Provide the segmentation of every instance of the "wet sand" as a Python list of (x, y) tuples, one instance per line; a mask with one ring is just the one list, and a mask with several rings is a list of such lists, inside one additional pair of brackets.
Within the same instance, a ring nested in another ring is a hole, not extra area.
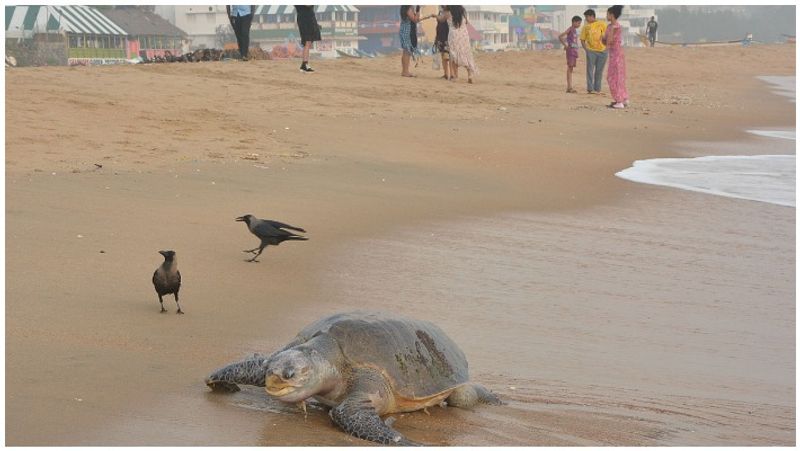
[[(397, 417), (396, 428), (416, 441), (447, 445), (789, 445), (795, 444), (794, 209), (630, 183), (612, 176), (638, 158), (714, 154), (722, 141), (736, 141), (743, 152), (765, 148), (765, 138), (749, 136), (744, 129), (793, 126), (795, 106), (772, 94), (754, 76), (794, 74), (794, 46), (737, 48), (629, 50), (628, 61), (634, 107), (624, 113), (605, 110), (608, 97), (563, 94), (561, 52), (478, 56), (482, 74), (475, 86), (443, 82), (426, 62), (415, 80), (400, 79), (397, 58), (319, 62), (317, 75), (301, 77), (291, 61), (86, 68), (14, 69), (6, 72), (6, 439), (8, 445), (365, 445), (335, 429), (322, 410), (303, 414), (268, 400), (258, 388), (227, 396), (210, 394), (201, 380), (212, 369), (252, 352), (269, 352), (322, 314), (355, 308), (395, 311), (437, 322), (461, 345), (470, 361), (471, 375), (510, 402), (507, 407), (480, 407), (472, 411), (438, 408)], [(305, 227), (311, 240), (267, 249), (258, 265), (242, 261), (254, 240), (234, 218), (247, 212)], [(176, 250), (184, 282), (180, 297), (186, 314), (160, 314), (150, 280), (164, 247)], [(722, 66), (733, 57), (742, 65), (733, 75)], [(793, 153), (789, 140), (771, 153)]]

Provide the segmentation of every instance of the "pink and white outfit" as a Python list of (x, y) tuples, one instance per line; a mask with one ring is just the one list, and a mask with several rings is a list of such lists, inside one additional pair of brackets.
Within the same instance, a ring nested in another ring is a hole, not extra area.
[(613, 100), (617, 103), (628, 103), (628, 93), (626, 87), (626, 67), (622, 43), (622, 30), (621, 26), (618, 22), (608, 27), (614, 29), (611, 41), (606, 43), (609, 57), (608, 57), (607, 80)]

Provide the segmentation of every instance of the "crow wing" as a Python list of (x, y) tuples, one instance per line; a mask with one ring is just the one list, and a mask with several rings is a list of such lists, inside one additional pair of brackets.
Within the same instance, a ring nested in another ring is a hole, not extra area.
[(292, 233), (275, 226), (271, 224), (271, 221), (262, 221), (253, 228), (253, 233), (260, 238), (264, 239), (269, 238), (283, 238), (291, 236), (297, 236)]
[(296, 227), (283, 223), (277, 221), (269, 220), (264, 220), (264, 222), (265, 222), (276, 228), (280, 228), (292, 230), (304, 233), (306, 233), (306, 230), (302, 228)]

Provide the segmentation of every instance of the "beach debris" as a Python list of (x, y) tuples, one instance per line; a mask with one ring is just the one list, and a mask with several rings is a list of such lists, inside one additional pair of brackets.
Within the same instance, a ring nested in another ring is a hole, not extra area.
[(659, 103), (666, 104), (687, 105), (691, 105), (693, 102), (691, 97), (678, 95), (672, 95), (668, 96), (662, 97), (658, 100)]
[(106, 252), (104, 250), (100, 250), (99, 253), (101, 253), (101, 254)]
[(96, 169), (100, 169), (104, 166), (102, 164), (94, 163), (94, 166), (96, 166)]
[(516, 387), (512, 386), (509, 386), (509, 389), (512, 390), (516, 390)]
[(80, 238), (78, 239), (85, 237), (83, 235), (79, 234), (78, 233), (77, 238)]
[(74, 398), (73, 399), (73, 400), (78, 402), (82, 402), (84, 400), (81, 398), (76, 397)]
[(503, 111), (504, 112), (508, 110), (506, 107), (502, 106), (500, 107), (498, 107), (499, 112), (500, 111)]

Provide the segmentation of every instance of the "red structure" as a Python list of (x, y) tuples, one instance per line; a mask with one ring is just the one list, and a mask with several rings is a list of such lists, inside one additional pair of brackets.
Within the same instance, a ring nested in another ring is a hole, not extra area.
[(386, 53), (395, 51), (400, 48), (399, 32), (400, 24), (399, 6), (375, 6), (359, 5), (360, 16), (359, 17), (358, 32), (360, 36), (366, 37), (366, 41), (361, 41), (359, 45), (360, 49), (369, 52), (373, 52), (377, 51)]

